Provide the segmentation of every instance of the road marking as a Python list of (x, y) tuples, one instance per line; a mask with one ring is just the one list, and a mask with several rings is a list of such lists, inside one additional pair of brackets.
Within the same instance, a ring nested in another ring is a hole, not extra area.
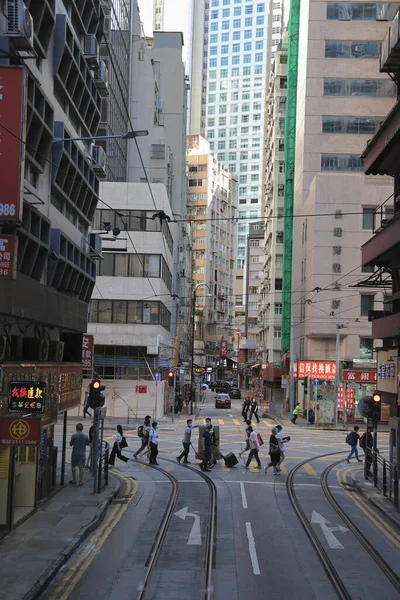
[(340, 525), (332, 526), (327, 525), (331, 522), (314, 510), (312, 513), (311, 523), (319, 524), (328, 544), (331, 549), (344, 549), (344, 547), (335, 536), (332, 531), (337, 531), (343, 533), (347, 532), (349, 530), (347, 528)]
[(220, 425), (224, 425), (224, 420), (222, 419), (218, 419), (219, 426)]
[[(171, 482), (166, 477), (165, 479), (155, 480), (150, 480), (152, 479), (146, 480), (142, 480), (136, 479), (137, 483), (166, 483), (170, 484)], [(200, 483), (205, 484), (206, 482), (205, 480), (201, 479), (178, 479), (179, 483)]]
[(303, 465), (304, 469), (308, 475), (315, 476), (317, 475), (316, 472), (311, 465), (307, 463), (308, 464)]
[(262, 423), (268, 427), (272, 427), (272, 424), (269, 422), (265, 420), (261, 421), (264, 422)]
[(240, 481), (240, 487), (242, 503), (242, 507), (245, 509), (249, 508), (248, 507), (246, 495), (245, 491), (244, 482), (242, 481)]
[(166, 471), (170, 471), (174, 470), (174, 466), (172, 465), (167, 465), (165, 468)]
[(252, 530), (251, 523), (246, 521), (246, 530), (248, 541), (249, 547), (249, 551), (254, 575), (260, 575), (260, 570), (256, 551), (255, 542)]
[(240, 426), (240, 422), (236, 419), (234, 417), (233, 421), (234, 425), (239, 426)]
[(282, 474), (286, 474), (287, 475), (288, 473), (285, 465), (281, 464), (280, 466), (281, 472)]
[(187, 545), (202, 545), (201, 535), (200, 516), (197, 514), (188, 512), (188, 507), (185, 507), (173, 514), (182, 520), (186, 520), (186, 517), (190, 517), (195, 518), (188, 538)]

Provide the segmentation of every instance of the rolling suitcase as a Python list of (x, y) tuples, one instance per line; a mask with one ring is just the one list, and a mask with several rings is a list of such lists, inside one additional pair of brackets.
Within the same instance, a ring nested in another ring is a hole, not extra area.
[(230, 452), (230, 453), (222, 457), (224, 458), (225, 464), (228, 468), (232, 468), (234, 466), (239, 462), (234, 453)]

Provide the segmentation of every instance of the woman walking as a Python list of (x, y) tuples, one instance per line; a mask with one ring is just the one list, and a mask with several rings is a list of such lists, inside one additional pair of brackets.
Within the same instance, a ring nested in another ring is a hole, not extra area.
[(121, 450), (128, 445), (125, 438), (123, 434), (122, 426), (117, 424), (117, 432), (115, 436), (112, 450), (109, 459), (109, 465), (114, 467), (115, 459), (116, 454), (121, 461), (128, 462), (128, 458), (122, 455)]
[(279, 441), (276, 436), (278, 430), (275, 426), (271, 432), (269, 443), (269, 452), (271, 460), (265, 469), (265, 474), (267, 474), (269, 468), (272, 466), (274, 470), (274, 475), (279, 475), (279, 471), (278, 466), (281, 458), (280, 451)]
[(249, 446), (250, 450), (248, 458), (246, 464), (245, 468), (247, 470), (253, 457), (254, 457), (257, 463), (257, 468), (262, 469), (261, 464), (258, 453), (260, 445), (259, 443), (257, 434), (251, 426), (246, 429), (249, 434)]

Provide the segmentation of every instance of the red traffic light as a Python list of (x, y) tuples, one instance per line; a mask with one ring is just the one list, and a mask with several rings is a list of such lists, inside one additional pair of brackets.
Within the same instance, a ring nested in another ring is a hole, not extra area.
[(168, 373), (168, 377), (172, 378), (173, 376), (174, 378), (174, 373), (175, 372), (171, 371)]
[(92, 383), (92, 387), (97, 390), (98, 388), (99, 390), (100, 385), (100, 381), (95, 381)]
[(381, 394), (376, 392), (376, 393), (373, 394), (372, 398), (373, 402), (379, 403), (380, 401), (381, 403)]

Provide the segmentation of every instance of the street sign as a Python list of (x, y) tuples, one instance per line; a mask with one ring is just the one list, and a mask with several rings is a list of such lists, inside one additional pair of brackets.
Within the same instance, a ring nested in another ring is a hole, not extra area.
[(9, 412), (18, 412), (41, 413), (44, 411), (44, 407), (46, 396), (46, 383), (42, 381), (11, 381), (9, 385), (8, 404), (8, 408)]
[(154, 380), (156, 381), (160, 381), (160, 373), (156, 372), (155, 374), (154, 372)]
[(18, 417), (7, 417), (5, 418), (0, 418), (0, 445), (11, 446), (39, 446), (41, 438), (41, 420), (38, 418), (34, 418), (26, 419)]
[(313, 379), (313, 384), (314, 386), (318, 386), (319, 384), (319, 380), (320, 379), (317, 378)]

